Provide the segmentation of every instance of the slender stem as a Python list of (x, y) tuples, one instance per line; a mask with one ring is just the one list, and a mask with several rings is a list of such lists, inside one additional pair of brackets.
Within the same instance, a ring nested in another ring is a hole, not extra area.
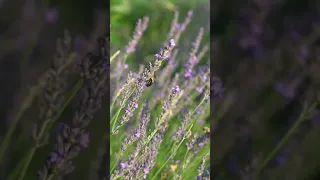
[[(54, 120), (44, 121), (43, 125), (41, 127), (39, 134), (39, 138), (42, 138), (45, 134), (52, 126), (57, 119), (59, 118), (62, 113), (70, 103), (73, 98), (78, 91), (82, 86), (83, 83), (81, 79), (73, 88), (71, 91), (71, 92), (68, 97), (69, 97), (64, 103), (61, 107), (61, 109), (58, 116)], [(23, 179), (31, 161), (36, 151), (39, 147), (33, 147), (27, 154), (26, 156), (27, 158), (22, 168), (19, 178), (19, 180), (21, 180)], [(16, 168), (18, 168), (17, 166)], [(24, 161), (24, 158), (23, 159)]]
[(114, 105), (117, 99), (117, 96), (113, 101), (111, 105), (110, 106), (110, 115), (113, 111)]
[(119, 55), (121, 51), (119, 50), (115, 52), (110, 58), (110, 62), (111, 64), (113, 60)]
[[(204, 153), (205, 151), (203, 150), (197, 154), (193, 154), (193, 156), (194, 160), (192, 162), (194, 163), (190, 163), (190, 164), (186, 166), (186, 168), (185, 172), (188, 172), (190, 168), (191, 170), (189, 171), (193, 170), (195, 169), (195, 165), (196, 167), (202, 160), (203, 155), (204, 157)], [(210, 149), (209, 150), (210, 152)]]
[(189, 150), (188, 148), (184, 156), (181, 168), (180, 169), (182, 170), (186, 167), (184, 167), (186, 162), (185, 162), (187, 158), (188, 152), (189, 154)]
[(294, 124), (281, 140), (277, 145), (268, 155), (264, 160), (260, 166), (258, 167), (256, 172), (255, 173), (256, 176), (258, 177), (258, 176), (262, 170), (276, 154), (280, 150), (282, 149), (285, 144), (288, 140), (296, 131), (300, 125), (305, 119), (308, 114), (308, 111), (309, 113), (311, 109), (312, 110), (316, 107), (317, 103), (315, 103), (310, 106), (310, 107), (306, 109), (301, 113), (299, 117)]
[(23, 180), (24, 177), (26, 173), (28, 167), (35, 153), (37, 148), (32, 148), (28, 154), (26, 161), (23, 168), (22, 169), (19, 176), (19, 180)]
[(121, 153), (117, 159), (110, 172), (111, 173), (112, 173), (118, 163), (119, 162), (123, 155), (123, 153)]
[[(156, 176), (153, 176), (152, 180), (156, 177), (157, 177), (157, 176), (169, 161), (170, 160), (171, 160), (180, 147), (182, 143), (183, 143), (186, 138), (187, 137), (183, 137), (183, 138), (178, 145), (176, 149), (174, 149), (174, 150), (170, 155), (170, 156), (161, 167), (157, 172), (155, 175)], [(192, 129), (193, 125), (192, 123), (191, 126), (189, 128), (187, 132), (188, 132)]]
[[(123, 68), (119, 68), (119, 72), (120, 70), (119, 75), (117, 78), (117, 81), (115, 82), (119, 82), (120, 80), (121, 75), (123, 72)], [(128, 55), (126, 53), (123, 58), (123, 63), (125, 63), (127, 59)]]
[(8, 177), (7, 180), (13, 180), (17, 179), (17, 177), (19, 174), (21, 170), (21, 169), (28, 157), (24, 156), (22, 160), (21, 159), (17, 166), (18, 167), (13, 170), (15, 171), (11, 171), (11, 172)]
[[(115, 129), (116, 123), (121, 111), (121, 110), (124, 108), (120, 107), (115, 117), (113, 119), (112, 117), (111, 123), (112, 125), (113, 123), (111, 132), (113, 132)], [(134, 88), (131, 92), (129, 96), (130, 97), (131, 97), (136, 88)], [(122, 126), (123, 125), (121, 125), (117, 127), (117, 129)], [(124, 103), (124, 104), (128, 101), (126, 101), (122, 103)]]
[(117, 120), (122, 109), (121, 107), (120, 107), (117, 112), (116, 116), (113, 118), (112, 119), (111, 123), (113, 124), (112, 127), (111, 132), (113, 132), (115, 128)]
[(153, 177), (152, 180), (157, 177), (158, 173), (159, 174), (169, 161), (170, 159), (171, 161), (171, 157), (172, 159), (174, 155), (177, 151), (183, 142), (184, 142), (185, 138), (183, 138), (179, 144), (178, 143), (178, 147), (173, 151), (175, 152), (172, 152), (170, 156), (161, 167)]
[(0, 147), (0, 166), (3, 162), (3, 159), (9, 144), (11, 137), (14, 132), (19, 121), (23, 115), (26, 110), (30, 107), (34, 99), (35, 95), (39, 92), (40, 88), (40, 85), (36, 85), (38, 86), (32, 88), (31, 91), (31, 93), (23, 100), (22, 105), (20, 108), (20, 109), (14, 118), (12, 124), (11, 124), (9, 129), (5, 136), (3, 141)]
[(192, 116), (200, 107), (206, 99), (206, 97), (203, 97), (201, 101), (191, 114), (190, 116)]

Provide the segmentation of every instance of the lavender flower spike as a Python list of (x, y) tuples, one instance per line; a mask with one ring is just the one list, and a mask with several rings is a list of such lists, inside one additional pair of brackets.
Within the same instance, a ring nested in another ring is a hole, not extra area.
[(109, 58), (107, 38), (103, 37), (98, 39), (97, 49), (97, 53), (90, 53), (85, 57), (83, 59), (80, 65), (80, 70), (84, 83), (83, 89), (85, 93), (83, 97), (82, 102), (77, 109), (74, 116), (71, 127), (64, 123), (59, 129), (57, 139), (54, 149), (49, 155), (43, 168), (39, 172), (38, 178), (41, 180), (48, 180), (57, 177), (63, 177), (72, 172), (74, 168), (72, 160), (80, 153), (82, 149), (87, 148), (89, 143), (89, 134), (86, 129), (91, 123), (95, 115), (101, 106), (102, 97), (107, 93), (108, 85), (106, 82), (109, 73), (106, 67), (107, 62), (105, 58)]
[(133, 35), (133, 38), (126, 47), (126, 53), (129, 54), (135, 52), (136, 48), (137, 45), (141, 37), (147, 28), (148, 26), (149, 21), (149, 17), (147, 16), (146, 16), (142, 19), (144, 20), (139, 19), (136, 26), (135, 31)]

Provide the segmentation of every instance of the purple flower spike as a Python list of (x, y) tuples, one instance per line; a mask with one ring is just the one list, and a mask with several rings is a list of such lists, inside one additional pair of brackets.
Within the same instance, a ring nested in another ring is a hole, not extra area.
[(126, 168), (128, 165), (128, 163), (126, 162), (122, 163), (120, 165), (122, 169)]
[(158, 58), (161, 56), (159, 54), (155, 54), (155, 57)]
[(62, 133), (66, 127), (64, 123), (59, 123), (59, 124), (56, 129), (57, 134), (58, 133)]
[(171, 39), (169, 45), (170, 48), (172, 48), (176, 46), (174, 39)]
[(81, 134), (81, 136), (79, 140), (80, 145), (85, 148), (87, 148), (89, 143), (89, 133), (83, 133), (85, 134)]

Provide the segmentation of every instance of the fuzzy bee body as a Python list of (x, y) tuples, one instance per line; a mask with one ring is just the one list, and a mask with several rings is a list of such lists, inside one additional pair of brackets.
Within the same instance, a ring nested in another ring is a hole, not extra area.
[(206, 135), (210, 135), (210, 128), (208, 127), (203, 127), (203, 130)]
[(144, 84), (148, 87), (150, 87), (154, 82), (155, 84), (155, 75), (144, 82), (147, 84)]
[(153, 78), (151, 78), (147, 80), (145, 85), (148, 87), (152, 85), (154, 81)]

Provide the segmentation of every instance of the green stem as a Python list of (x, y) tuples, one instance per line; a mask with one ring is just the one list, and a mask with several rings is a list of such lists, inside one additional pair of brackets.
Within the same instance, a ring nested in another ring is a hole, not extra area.
[(116, 51), (110, 58), (110, 65), (114, 59), (120, 54), (120, 50)]
[[(169, 161), (170, 160), (171, 160), (180, 147), (182, 143), (183, 143), (186, 138), (184, 136), (183, 138), (178, 145), (176, 149), (172, 152), (170, 156), (161, 167), (157, 172), (155, 175), (156, 176), (153, 176), (152, 180), (156, 177), (157, 177), (157, 176)], [(189, 128), (187, 132), (188, 132), (192, 129), (193, 125), (192, 123), (191, 126)], [(174, 148), (174, 145), (173, 146)]]
[(187, 156), (189, 152), (189, 150), (188, 148), (184, 156), (181, 168), (183, 170), (184, 167), (183, 167), (185, 163)]
[(36, 95), (39, 91), (41, 87), (39, 84), (31, 89), (31, 93), (23, 100), (22, 105), (20, 108), (20, 109), (14, 118), (12, 123), (9, 128), (8, 132), (6, 134), (2, 143), (0, 147), (0, 166), (3, 162), (3, 159), (6, 151), (8, 147), (11, 137), (14, 132), (19, 121), (23, 115), (26, 110), (30, 107)]
[[(187, 172), (191, 171), (195, 169), (195, 165), (196, 167), (200, 162), (201, 164), (202, 159), (204, 155), (208, 153), (203, 154), (205, 153), (203, 152), (207, 152), (206, 151), (206, 149), (202, 150), (200, 150), (202, 151), (197, 153), (199, 154), (193, 154), (193, 157), (191, 158), (195, 158), (194, 159), (191, 164), (190, 163), (187, 167), (186, 165), (186, 169), (185, 172)], [(209, 146), (209, 150), (210, 152), (210, 148)], [(207, 144), (206, 146), (208, 146)]]
[(119, 116), (122, 109), (121, 107), (120, 107), (117, 112), (116, 116), (113, 118), (112, 117), (111, 124), (112, 122), (112, 127), (111, 132), (113, 132), (115, 128), (117, 120)]
[[(120, 114), (120, 113), (123, 108), (121, 106), (117, 112), (116, 116), (113, 118), (112, 117), (111, 124), (113, 124), (112, 127), (111, 133), (112, 132), (115, 130), (116, 123)], [(136, 88), (135, 88), (130, 92), (129, 99), (131, 97)], [(124, 105), (127, 101), (127, 100), (124, 102), (123, 101)], [(121, 124), (118, 128), (122, 126)]]
[(27, 169), (34, 155), (37, 148), (32, 148), (28, 154), (26, 161), (23, 168), (22, 169), (19, 176), (19, 180), (23, 180), (24, 177)]
[(183, 138), (181, 142), (179, 144), (177, 148), (177, 149), (174, 150), (174, 153), (173, 151), (169, 157), (157, 172), (153, 177), (152, 180), (157, 177), (158, 173), (159, 174), (169, 161), (170, 159), (171, 161), (171, 157), (172, 159), (174, 155), (177, 151), (183, 142), (184, 142), (185, 138)]
[(17, 168), (13, 169), (15, 170), (11, 172), (8, 177), (7, 180), (16, 180), (18, 175), (19, 175), (20, 171), (21, 171), (22, 167), (27, 159), (29, 157), (23, 156), (23, 159), (18, 163)]
[(121, 153), (117, 159), (110, 172), (111, 174), (115, 168), (122, 157), (123, 155), (123, 153)]
[(117, 99), (117, 96), (113, 101), (110, 107), (110, 115), (113, 111), (114, 105)]
[[(39, 138), (41, 139), (45, 134), (52, 126), (57, 119), (59, 118), (62, 113), (70, 103), (73, 98), (82, 86), (83, 83), (81, 79), (80, 81), (78, 81), (76, 85), (72, 88), (71, 92), (68, 97), (69, 97), (64, 103), (61, 107), (59, 114), (56, 119), (49, 121), (44, 121), (44, 123), (41, 127), (39, 134)], [(27, 158), (25, 162), (23, 167), (20, 169), (22, 169), (19, 177), (19, 180), (21, 180), (23, 179), (31, 161), (34, 155), (34, 154), (38, 148), (39, 147), (33, 147), (26, 156)], [(16, 168), (18, 168), (17, 166)], [(24, 161), (24, 158), (23, 159)]]
[[(117, 77), (117, 81), (115, 82), (119, 82), (120, 80), (120, 78), (123, 72), (123, 68), (120, 68), (119, 76)], [(126, 53), (123, 58), (123, 63), (125, 64), (126, 61), (128, 56)]]
[(190, 116), (192, 116), (201, 106), (206, 99), (204, 96), (204, 99), (203, 97), (201, 101), (191, 114)]
[(257, 169), (255, 173), (256, 175), (257, 178), (258, 176), (262, 170), (269, 162), (283, 147), (288, 140), (296, 131), (300, 125), (305, 119), (308, 114), (308, 112), (316, 107), (317, 103), (315, 103), (301, 113), (299, 117), (294, 124), (281, 140), (277, 145), (268, 155), (264, 160), (260, 166)]

